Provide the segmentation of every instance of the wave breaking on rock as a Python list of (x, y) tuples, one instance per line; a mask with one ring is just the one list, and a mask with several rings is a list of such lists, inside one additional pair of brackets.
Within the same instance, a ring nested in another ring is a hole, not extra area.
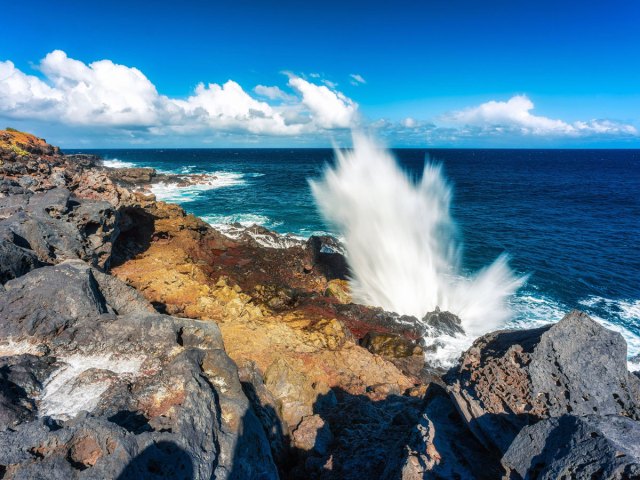
[(472, 275), (466, 275), (461, 267), (461, 247), (457, 239), (457, 227), (450, 213), (452, 188), (445, 178), (441, 165), (427, 161), (421, 180), (417, 183), (400, 168), (392, 155), (367, 137), (355, 134), (353, 150), (345, 151), (336, 150), (336, 166), (327, 168), (322, 179), (310, 182), (314, 198), (323, 217), (337, 230), (343, 241), (351, 271), (350, 282), (354, 301), (411, 316), (420, 319), (437, 308), (451, 312), (461, 318), (464, 330), (470, 338), (449, 335), (449, 348), (443, 348), (447, 358), (460, 353), (475, 337), (504, 325), (510, 314), (507, 301), (525, 281), (525, 277), (516, 276), (508, 265), (508, 257), (503, 253), (491, 265)]

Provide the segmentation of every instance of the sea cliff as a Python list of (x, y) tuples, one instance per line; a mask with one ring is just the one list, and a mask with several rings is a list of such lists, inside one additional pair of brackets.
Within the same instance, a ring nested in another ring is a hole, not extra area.
[[(493, 332), (478, 339), (449, 372), (425, 364), (424, 344), (410, 317), (351, 303), (347, 279), (350, 268), (333, 238), (312, 236), (308, 241), (291, 241), (259, 227), (237, 228), (231, 238), (175, 205), (156, 201), (147, 187), (159, 174), (151, 169), (110, 169), (92, 155), (67, 155), (33, 135), (6, 129), (0, 136), (0, 478), (217, 478), (250, 479), (285, 478), (389, 478), (633, 478), (640, 477), (640, 381), (626, 369), (626, 342), (577, 310), (551, 326), (533, 330)], [(461, 321), (447, 312), (433, 312), (427, 318), (435, 334), (456, 335)], [(162, 182), (200, 182), (205, 178), (162, 175)]]

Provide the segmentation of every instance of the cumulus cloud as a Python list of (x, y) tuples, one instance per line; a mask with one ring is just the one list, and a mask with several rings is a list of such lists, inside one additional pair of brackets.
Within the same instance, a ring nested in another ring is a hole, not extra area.
[(296, 76), (290, 75), (288, 84), (302, 96), (302, 103), (308, 108), (311, 113), (311, 118), (320, 126), (324, 128), (347, 128), (354, 125), (357, 120), (357, 104), (341, 93), (324, 85), (317, 85)]
[(292, 101), (296, 98), (288, 94), (276, 86), (268, 86), (258, 85), (254, 88), (254, 92), (258, 95), (272, 100)]
[(364, 84), (367, 82), (366, 81), (361, 75), (357, 74), (350, 74), (351, 79), (351, 84), (354, 85)]
[(160, 94), (153, 83), (137, 68), (117, 64), (109, 60), (102, 60), (87, 64), (68, 57), (65, 52), (57, 50), (48, 54), (38, 66), (43, 78), (21, 72), (11, 61), (0, 62), (0, 116), (11, 119), (39, 120), (81, 126), (106, 126), (127, 129), (143, 129), (152, 134), (171, 132), (184, 133), (214, 131), (245, 132), (260, 135), (296, 135), (351, 127), (356, 119), (357, 104), (336, 90), (290, 76), (289, 85), (293, 90), (293, 94), (284, 93), (279, 87), (258, 85), (254, 90), (256, 98), (242, 88), (237, 82), (230, 80), (222, 84), (212, 83), (198, 85), (187, 99), (172, 98)]
[[(233, 137), (243, 141), (275, 142), (278, 137), (287, 137), (287, 144), (326, 137), (341, 138), (346, 129), (356, 127), (373, 129), (391, 145), (531, 145), (537, 142), (578, 140), (582, 143), (594, 139), (640, 139), (640, 134), (634, 125), (609, 120), (595, 119), (570, 122), (534, 114), (534, 102), (525, 95), (517, 95), (505, 100), (494, 100), (447, 114), (435, 119), (407, 117), (397, 121), (382, 120), (374, 122), (363, 120), (357, 103), (340, 92), (335, 84), (314, 73), (307, 76), (284, 72), (288, 79), (285, 86), (258, 85), (249, 92), (232, 79), (222, 83), (199, 83), (187, 98), (174, 98), (161, 94), (151, 80), (137, 68), (103, 60), (87, 63), (71, 58), (64, 51), (56, 50), (45, 56), (37, 67), (38, 74), (25, 73), (9, 61), (0, 61), (0, 119), (8, 119), (18, 126), (34, 129), (34, 122), (56, 131), (88, 132), (113, 142), (151, 142), (160, 135), (189, 135), (198, 137), (204, 142)], [(351, 73), (350, 80), (357, 84), (365, 84), (365, 78)]]
[(526, 95), (516, 95), (505, 101), (491, 101), (446, 115), (445, 120), (462, 127), (474, 127), (489, 133), (517, 133), (525, 135), (550, 136), (575, 136), (595, 134), (623, 134), (634, 135), (638, 133), (634, 126), (606, 120), (577, 121), (572, 123), (533, 114), (534, 104)]

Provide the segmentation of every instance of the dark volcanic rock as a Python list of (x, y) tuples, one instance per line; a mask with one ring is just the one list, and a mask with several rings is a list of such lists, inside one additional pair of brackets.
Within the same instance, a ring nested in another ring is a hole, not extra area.
[(0, 463), (6, 478), (146, 478), (152, 474), (194, 478), (278, 478), (263, 429), (243, 392), (235, 365), (225, 353), (220, 331), (214, 323), (182, 319), (158, 314), (134, 291), (118, 280), (76, 260), (37, 269), (7, 283), (5, 291), (0, 292), (0, 383), (2, 387), (0, 398)]
[(0, 250), (0, 255), (6, 259), (1, 272), (4, 280), (15, 277), (43, 263), (56, 263), (68, 259), (79, 258), (101, 267), (106, 266), (110, 258), (112, 245), (118, 234), (117, 213), (109, 203), (101, 201), (74, 198), (66, 188), (54, 188), (44, 192), (0, 199), (0, 209), (4, 214), (0, 219), (0, 238), (5, 244)]
[(373, 353), (387, 357), (396, 358), (402, 358), (422, 354), (422, 348), (415, 343), (399, 335), (368, 332), (365, 336), (359, 343)]
[(437, 306), (435, 311), (428, 313), (423, 317), (422, 322), (431, 328), (426, 333), (433, 338), (441, 335), (455, 336), (460, 335), (465, 335), (460, 318), (452, 313), (445, 311), (441, 311)]
[(126, 184), (133, 185), (148, 184), (153, 181), (157, 174), (156, 170), (152, 168), (118, 168), (116, 169), (109, 169), (108, 173), (111, 178)]
[(451, 394), (472, 431), (485, 446), (505, 452), (522, 427), (540, 419), (568, 414), (579, 415), (623, 415), (638, 419), (639, 381), (626, 370), (626, 343), (620, 334), (606, 329), (581, 312), (573, 311), (555, 325), (532, 330), (494, 332), (481, 337), (462, 357), (460, 365), (449, 374), (447, 380)]
[(492, 479), (499, 478), (499, 459), (490, 452), (484, 449), (468, 431), (465, 424), (458, 414), (453, 403), (442, 387), (431, 383), (427, 391), (426, 405), (403, 448), (390, 458), (383, 476), (384, 480), (415, 480), (431, 478), (438, 479)]
[(590, 479), (627, 479), (640, 478), (640, 424), (628, 418), (613, 415), (601, 416), (592, 415), (580, 417), (565, 415), (560, 417), (545, 419), (531, 426), (525, 427), (515, 439), (501, 461), (506, 471), (507, 478), (521, 478), (547, 480), (563, 478)]
[(311, 236), (307, 242), (306, 246), (311, 258), (311, 262), (328, 280), (337, 279), (346, 279), (349, 273), (349, 269), (345, 258), (343, 254), (343, 248), (340, 244), (337, 239), (329, 236)]

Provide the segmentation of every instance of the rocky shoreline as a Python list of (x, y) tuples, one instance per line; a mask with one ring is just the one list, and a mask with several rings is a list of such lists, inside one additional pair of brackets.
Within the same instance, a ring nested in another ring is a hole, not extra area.
[[(226, 235), (174, 205), (156, 201), (147, 188), (152, 182), (203, 182), (211, 179), (163, 176), (150, 169), (110, 169), (90, 155), (67, 155), (35, 136), (7, 129), (0, 136), (0, 478), (177, 478), (282, 479), (560, 478), (640, 478), (640, 380), (627, 371), (625, 341), (576, 310), (552, 326), (532, 330), (495, 332), (479, 338), (448, 373), (425, 364), (423, 331), (414, 319), (351, 303), (347, 281), (348, 265), (330, 237), (317, 237), (282, 248), (269, 248), (256, 239), (275, 235), (259, 227)], [(459, 333), (460, 321), (448, 312), (432, 312), (421, 322), (435, 335)]]

